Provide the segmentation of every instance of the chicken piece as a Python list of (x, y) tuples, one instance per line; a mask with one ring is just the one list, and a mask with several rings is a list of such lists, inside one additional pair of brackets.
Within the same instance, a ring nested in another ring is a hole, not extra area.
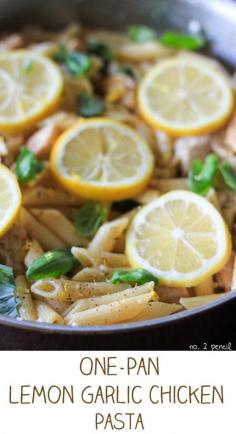
[(41, 128), (47, 126), (55, 126), (61, 129), (61, 131), (71, 127), (75, 122), (77, 119), (78, 121), (78, 117), (75, 113), (63, 111), (59, 111), (46, 118), (39, 123), (39, 127)]
[(206, 156), (210, 153), (211, 149), (211, 137), (207, 135), (205, 136), (201, 136), (183, 137), (176, 140), (174, 145), (175, 147), (175, 158), (179, 163), (181, 168), (182, 174), (186, 175), (191, 167), (193, 160), (196, 159), (204, 160)]
[(134, 80), (130, 77), (126, 75), (121, 73), (117, 73), (105, 79), (104, 88), (106, 95), (106, 101), (109, 103), (120, 102), (124, 106), (131, 110), (135, 110), (136, 98), (136, 86)]
[(223, 289), (227, 292), (231, 290), (233, 274), (234, 263), (235, 255), (232, 251), (232, 253), (228, 261), (224, 267), (215, 275), (215, 279), (217, 286)]
[(161, 286), (157, 288), (157, 292), (159, 297), (159, 301), (169, 303), (178, 303), (180, 298), (185, 297), (189, 297), (189, 293), (188, 289), (184, 287), (180, 288), (172, 287), (161, 287)]
[(227, 126), (225, 131), (224, 140), (225, 145), (232, 151), (235, 153), (236, 151), (236, 112), (235, 112)]
[(33, 153), (37, 155), (37, 157), (44, 157), (48, 156), (53, 145), (58, 137), (62, 131), (58, 126), (54, 125), (49, 125), (40, 129), (35, 133), (31, 136), (29, 138), (26, 143), (27, 148), (31, 150)]
[(0, 41), (0, 50), (3, 51), (7, 51), (22, 48), (24, 47), (24, 41), (23, 37), (19, 34), (15, 33), (4, 38)]
[(27, 250), (28, 240), (27, 233), (23, 225), (19, 221), (12, 226), (12, 227), (4, 236), (0, 238), (0, 261), (4, 263), (4, 264), (13, 268), (16, 275), (23, 274), (25, 270), (24, 261)]

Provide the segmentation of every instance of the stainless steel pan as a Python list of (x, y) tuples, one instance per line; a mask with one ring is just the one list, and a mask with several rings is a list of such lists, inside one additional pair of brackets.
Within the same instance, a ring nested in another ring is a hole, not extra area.
[[(89, 26), (116, 29), (125, 29), (128, 25), (136, 23), (150, 25), (160, 32), (167, 29), (173, 29), (188, 30), (189, 24), (195, 22), (199, 22), (206, 34), (210, 43), (212, 53), (219, 57), (231, 67), (236, 67), (236, 3), (232, 0), (45, 0), (0, 0), (0, 28), (4, 30), (15, 29), (24, 26), (42, 25), (46, 27), (59, 28), (72, 21), (78, 20)], [(86, 334), (90, 333), (99, 334), (136, 330), (141, 328), (158, 327), (167, 325), (177, 321), (183, 321), (193, 316), (204, 314), (209, 311), (230, 302), (236, 295), (236, 291), (229, 294), (222, 299), (203, 307), (190, 311), (183, 312), (159, 319), (125, 325), (116, 325), (104, 327), (83, 327), (53, 326), (32, 322), (17, 321), (6, 317), (0, 317), (0, 324), (9, 327), (14, 327), (50, 333), (71, 334)]]

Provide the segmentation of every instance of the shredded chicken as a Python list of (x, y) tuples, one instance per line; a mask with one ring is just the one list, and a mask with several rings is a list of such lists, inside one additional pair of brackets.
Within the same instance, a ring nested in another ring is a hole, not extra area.
[(194, 159), (204, 160), (206, 156), (210, 153), (211, 149), (211, 137), (207, 135), (208, 136), (202, 136), (184, 137), (180, 138), (175, 141), (175, 156), (180, 165), (181, 171), (183, 175), (186, 175), (188, 172)]

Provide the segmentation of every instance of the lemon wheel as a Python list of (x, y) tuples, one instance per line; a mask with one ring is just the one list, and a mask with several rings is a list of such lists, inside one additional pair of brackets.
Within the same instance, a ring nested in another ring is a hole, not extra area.
[(0, 225), (0, 236), (2, 236), (11, 226), (15, 221), (17, 217), (21, 204), (21, 192), (17, 181), (15, 176), (8, 168), (1, 164), (0, 165)]
[(159, 128), (174, 136), (190, 135), (207, 133), (219, 128), (223, 125), (230, 115), (234, 104), (233, 92), (225, 76), (214, 68), (206, 61), (185, 56), (166, 60), (159, 63), (149, 71), (140, 84), (138, 92), (138, 104), (140, 112), (146, 121), (155, 128)]
[(162, 284), (191, 287), (203, 282), (206, 278), (220, 270), (226, 263), (231, 253), (231, 239), (227, 228), (222, 217), (215, 207), (204, 198), (194, 193), (183, 191), (173, 191), (150, 203), (138, 212), (132, 223), (127, 236), (126, 250), (129, 261), (135, 267), (141, 267), (147, 269), (159, 278)]
[(140, 193), (146, 186), (152, 174), (154, 163), (154, 159), (149, 147), (142, 138), (135, 131), (119, 122), (104, 118), (99, 118), (86, 121), (80, 121), (60, 137), (54, 147), (51, 156), (51, 167), (59, 183), (72, 192), (88, 199), (103, 200), (119, 200), (128, 198)]
[(29, 127), (38, 120), (44, 117), (56, 107), (60, 99), (63, 87), (63, 80), (59, 68), (52, 61), (45, 57), (27, 50), (21, 50), (17, 51), (0, 53), (0, 130), (11, 133), (15, 133)]

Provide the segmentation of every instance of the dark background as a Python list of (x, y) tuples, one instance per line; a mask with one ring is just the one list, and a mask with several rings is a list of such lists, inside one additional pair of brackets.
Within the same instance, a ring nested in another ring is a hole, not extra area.
[(184, 320), (157, 328), (153, 328), (145, 331), (138, 331), (130, 333), (100, 335), (72, 335), (44, 334), (40, 332), (32, 332), (28, 330), (21, 330), (4, 326), (0, 326), (0, 350), (127, 350), (190, 350), (190, 345), (195, 345), (194, 349), (202, 350), (206, 349), (211, 351), (211, 345), (225, 345), (227, 349), (236, 350), (236, 298), (226, 304), (203, 314)]

